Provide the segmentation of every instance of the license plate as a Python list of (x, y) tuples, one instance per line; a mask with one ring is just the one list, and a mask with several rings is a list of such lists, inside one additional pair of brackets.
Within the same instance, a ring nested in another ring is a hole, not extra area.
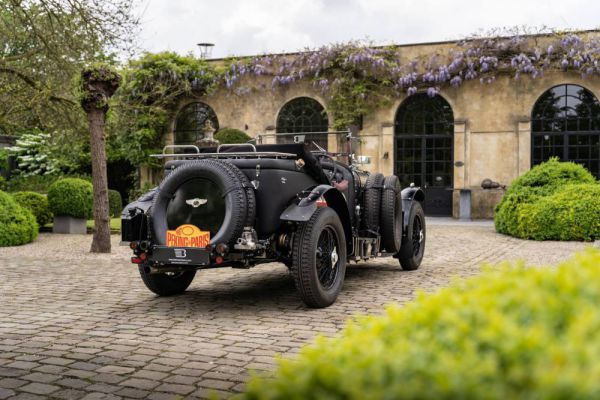
[(151, 260), (156, 261), (160, 263), (174, 265), (197, 265), (202, 266), (210, 264), (210, 253), (204, 249), (193, 247), (179, 247), (155, 246), (152, 251)]

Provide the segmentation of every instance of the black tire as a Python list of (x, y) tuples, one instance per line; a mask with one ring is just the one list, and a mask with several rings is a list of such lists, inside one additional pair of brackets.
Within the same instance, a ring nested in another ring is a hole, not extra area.
[(380, 223), (381, 244), (383, 249), (389, 253), (395, 254), (400, 250), (402, 242), (402, 228), (403, 230), (402, 211), (401, 186), (397, 176), (389, 176), (384, 178), (384, 183), (381, 198)]
[[(329, 207), (317, 209), (308, 222), (300, 224), (294, 238), (293, 249), (293, 257), (291, 271), (297, 289), (302, 299), (307, 306), (315, 308), (327, 307), (335, 302), (342, 288), (346, 269), (346, 245), (343, 226), (337, 213)], [(337, 255), (335, 261), (331, 246)]]
[(426, 231), (425, 218), (422, 206), (418, 201), (413, 201), (411, 205), (406, 234), (403, 238), (400, 252), (396, 255), (403, 269), (411, 271), (418, 269), (422, 261), (424, 255), (426, 239)]
[[(218, 218), (211, 213), (208, 217), (214, 217), (211, 229), (196, 224), (199, 229), (211, 231), (211, 244), (222, 243), (232, 244), (241, 234), (245, 225), (248, 221), (248, 192), (239, 174), (244, 174), (231, 164), (217, 160), (199, 160), (184, 164), (175, 169), (163, 180), (158, 189), (149, 212), (150, 216), (151, 228), (154, 243), (164, 245), (166, 240), (165, 236), (168, 229), (174, 229), (178, 226), (168, 226), (168, 209), (170, 202), (177, 201), (183, 207), (182, 202), (186, 199), (179, 199), (177, 195), (181, 189), (184, 194), (186, 189), (202, 188), (202, 182), (210, 184), (212, 189), (207, 197), (212, 196), (211, 203), (216, 203), (220, 211)], [(190, 220), (193, 216), (192, 210), (190, 213), (174, 212), (178, 218)], [(198, 212), (210, 213), (210, 209), (199, 208)], [(194, 180), (198, 180), (198, 184), (194, 186)], [(251, 203), (255, 205), (254, 196)], [(177, 225), (181, 223), (170, 224)]]
[(381, 193), (384, 181), (384, 176), (380, 173), (375, 173), (368, 176), (365, 186), (365, 190), (362, 209), (363, 213), (363, 228), (374, 235), (379, 232), (380, 215)]
[(256, 203), (256, 198), (254, 189), (247, 176), (238, 168), (230, 162), (224, 162), (224, 165), (230, 167), (233, 173), (235, 173), (242, 185), (245, 189), (246, 199), (246, 216), (244, 220), (244, 227), (255, 227), (256, 211), (257, 210)]
[(154, 293), (160, 296), (169, 296), (183, 293), (189, 286), (193, 280), (196, 272), (195, 270), (178, 273), (173, 273), (173, 276), (169, 273), (153, 274), (146, 272), (144, 266), (140, 265), (139, 270), (142, 279), (147, 288)]

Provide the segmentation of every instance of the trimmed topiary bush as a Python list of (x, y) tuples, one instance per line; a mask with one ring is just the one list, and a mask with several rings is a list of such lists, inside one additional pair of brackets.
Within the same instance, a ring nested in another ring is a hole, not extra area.
[(48, 199), (50, 210), (55, 216), (71, 216), (77, 218), (89, 219), (92, 217), (93, 197), (93, 191), (92, 184), (85, 180), (77, 178), (60, 179), (51, 185), (48, 191)]
[(213, 137), (221, 143), (219, 144), (236, 144), (245, 143), (252, 139), (252, 138), (242, 131), (234, 128), (223, 128), (217, 132)]
[(496, 208), (495, 223), (498, 232), (521, 238), (540, 240), (593, 240), (600, 237), (597, 226), (593, 222), (600, 220), (600, 196), (596, 196), (600, 187), (597, 181), (583, 166), (570, 162), (560, 162), (554, 158), (549, 161), (536, 166), (513, 182), (503, 198)]
[(115, 190), (110, 190), (109, 188), (108, 192), (109, 200), (109, 212), (111, 217), (116, 217), (120, 216), (123, 209), (122, 198), (119, 192)]
[(13, 197), (19, 205), (30, 210), (35, 217), (40, 228), (44, 226), (52, 221), (52, 214), (49, 209), (47, 197), (39, 193), (27, 191), (23, 192), (17, 192), (12, 194)]
[(318, 338), (316, 343), (302, 349), (296, 360), (281, 360), (273, 378), (253, 377), (248, 384), (243, 399), (531, 399), (597, 398), (600, 391), (600, 346), (595, 339), (600, 328), (600, 267), (600, 250), (590, 250), (579, 255), (555, 269), (545, 268), (505, 267), (487, 271), (477, 277), (456, 282), (432, 295), (420, 294), (416, 300), (402, 307), (392, 305), (383, 316), (362, 317), (348, 325), (340, 335), (332, 339)]
[(32, 242), (37, 237), (38, 231), (38, 226), (34, 216), (29, 210), (19, 205), (12, 196), (7, 193), (0, 191), (0, 247), (21, 245)]

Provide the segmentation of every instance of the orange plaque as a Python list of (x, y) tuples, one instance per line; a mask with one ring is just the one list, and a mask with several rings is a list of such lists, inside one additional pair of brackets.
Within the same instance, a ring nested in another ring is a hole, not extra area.
[(210, 241), (210, 232), (201, 230), (195, 226), (190, 224), (184, 224), (173, 230), (168, 230), (166, 236), (166, 245), (172, 247), (206, 247)]

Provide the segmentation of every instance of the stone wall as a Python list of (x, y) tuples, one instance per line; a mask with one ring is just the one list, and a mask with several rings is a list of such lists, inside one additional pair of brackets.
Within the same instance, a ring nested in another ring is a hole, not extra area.
[[(453, 109), (455, 122), (454, 149), (454, 190), (472, 189), (472, 218), (492, 218), (494, 205), (501, 199), (502, 191), (481, 190), (480, 185), (483, 179), (488, 178), (506, 185), (531, 168), (531, 136), (530, 115), (535, 102), (547, 90), (559, 84), (580, 84), (600, 98), (600, 78), (584, 79), (576, 73), (550, 72), (534, 80), (528, 77), (517, 80), (510, 76), (500, 76), (491, 84), (484, 85), (476, 81), (468, 81), (459, 88), (443, 87), (440, 94), (446, 99)], [(250, 92), (242, 95), (223, 91), (198, 99), (186, 99), (180, 103), (180, 108), (193, 101), (201, 101), (212, 107), (218, 118), (220, 127), (230, 127), (243, 130), (253, 137), (263, 133), (273, 134), (279, 109), (287, 102), (297, 97), (306, 96), (316, 99), (327, 109), (327, 100), (310, 83), (302, 82), (270, 91), (270, 77), (260, 77), (244, 83), (250, 87)], [(363, 167), (371, 171), (379, 171), (387, 175), (394, 172), (394, 121), (397, 110), (406, 98), (398, 98), (389, 106), (369, 115), (364, 116), (362, 129), (359, 134), (362, 140), (356, 153), (370, 157), (371, 163)], [(408, 60), (420, 55), (446, 53), (453, 43), (405, 46), (401, 48), (401, 55)], [(167, 144), (173, 143), (174, 120), (166, 137)], [(458, 209), (458, 197), (454, 195), (455, 217)]]

